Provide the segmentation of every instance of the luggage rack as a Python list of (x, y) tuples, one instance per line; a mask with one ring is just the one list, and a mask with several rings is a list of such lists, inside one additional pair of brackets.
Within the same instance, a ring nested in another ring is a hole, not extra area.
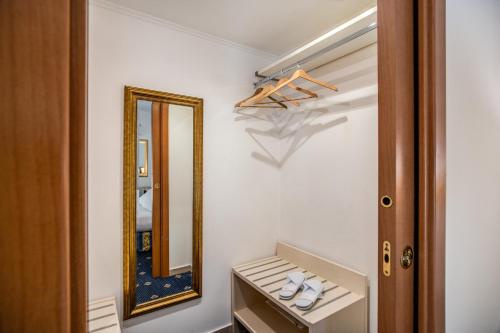
[[(315, 255), (304, 251), (283, 242), (278, 242), (276, 255), (234, 267), (232, 271), (232, 312), (234, 333), (244, 332), (239, 325), (243, 325), (245, 329), (255, 333), (266, 332), (367, 332), (367, 279), (364, 275)], [(305, 274), (306, 279), (319, 279), (324, 285), (323, 297), (318, 300), (311, 309), (304, 311), (297, 308), (294, 304), (296, 297), (290, 300), (279, 300), (279, 291), (286, 280), (287, 274), (292, 272), (301, 272)]]

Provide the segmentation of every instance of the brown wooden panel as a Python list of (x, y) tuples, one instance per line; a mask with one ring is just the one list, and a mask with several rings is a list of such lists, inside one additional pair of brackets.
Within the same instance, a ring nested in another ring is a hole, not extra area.
[(170, 275), (169, 258), (169, 103), (162, 103), (161, 106), (161, 180), (160, 178), (161, 186), (161, 254), (161, 277), (167, 277)]
[(87, 328), (87, 228), (87, 72), (86, 68), (87, 52), (87, 12), (88, 4), (86, 0), (72, 0), (70, 16), (71, 20), (70, 41), (71, 45), (70, 72), (70, 176), (70, 230), (71, 236), (70, 240), (71, 286), (71, 332), (86, 332)]
[(445, 0), (418, 0), (418, 70), (419, 93), (418, 97), (419, 113), (419, 203), (418, 254), (418, 332), (432, 333), (445, 332), (445, 165), (446, 143), (445, 70)]
[(153, 164), (152, 169), (153, 199), (152, 222), (152, 273), (153, 277), (159, 277), (161, 274), (161, 196), (161, 103), (157, 102), (153, 102), (152, 105), (152, 162)]
[(0, 122), (0, 154), (2, 161), (0, 180), (2, 187), (0, 194), (0, 250), (2, 266), (0, 278), (0, 332), (84, 332), (86, 323), (86, 299), (85, 168), (85, 65), (86, 1), (53, 0), (41, 1), (0, 1)]
[[(379, 263), (378, 286), (378, 332), (412, 332), (414, 323), (413, 313), (414, 309), (414, 265), (406, 270), (400, 266), (399, 259), (406, 245), (414, 247), (415, 209), (415, 188), (414, 179), (415, 175), (414, 120), (414, 23), (413, 19), (414, 9), (412, 1), (382, 0), (378, 2), (378, 58), (379, 104), (379, 197), (390, 195), (394, 203), (389, 209), (379, 205)], [(383, 262), (382, 245), (385, 240), (391, 242), (391, 274), (389, 278), (383, 274), (382, 267)]]

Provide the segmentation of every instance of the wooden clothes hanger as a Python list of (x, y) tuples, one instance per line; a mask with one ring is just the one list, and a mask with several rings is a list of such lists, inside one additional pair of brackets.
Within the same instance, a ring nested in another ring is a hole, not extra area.
[[(257, 88), (253, 95), (237, 103), (234, 107), (246, 107), (269, 108), (288, 108), (283, 102), (291, 100), (290, 99), (278, 92), (273, 93), (281, 98), (281, 100), (271, 96), (272, 94), (266, 95), (269, 91), (274, 89), (274, 85), (265, 85), (265, 86)], [(271, 101), (260, 103), (256, 103), (258, 102), (267, 99)], [(275, 103), (277, 105), (271, 105)]]
[[(288, 98), (283, 102), (290, 102), (298, 107), (300, 104), (298, 101), (307, 99), (316, 98), (319, 96), (315, 93), (307, 89), (298, 86), (292, 82), (285, 82), (289, 80), (287, 78), (283, 78), (278, 81), (276, 86), (279, 86), (283, 84), (283, 88), (285, 85), (287, 86), (294, 90), (298, 91), (305, 95), (307, 95), (307, 97), (302, 97), (290, 99)], [(269, 102), (261, 102), (259, 103), (255, 103), (258, 104), (266, 104)], [(277, 90), (273, 93), (278, 94)], [(262, 97), (266, 97), (265, 95)]]
[[(282, 108), (286, 108), (285, 102), (289, 102), (297, 106), (301, 104), (296, 101), (313, 98), (317, 98), (319, 96), (317, 94), (307, 89), (302, 88), (291, 82), (285, 84), (295, 90), (307, 95), (307, 97), (295, 98), (289, 98), (285, 96), (277, 91), (273, 93), (281, 98), (281, 100), (274, 98), (270, 95), (266, 96), (268, 92), (276, 88), (272, 85), (268, 85), (259, 88), (255, 91), (253, 95), (237, 103), (234, 107), (277, 107), (275, 106), (269, 106), (272, 104), (278, 104)], [(281, 78), (277, 84), (279, 85), (288, 79), (286, 78)], [(261, 101), (266, 99), (266, 98), (272, 101)]]
[[(309, 99), (318, 97), (317, 94), (307, 89), (298, 86), (292, 82), (300, 78), (301, 78), (327, 88), (338, 92), (337, 86), (324, 82), (313, 77), (303, 70), (299, 69), (293, 73), (293, 75), (289, 78), (283, 78), (279, 80), (275, 86), (269, 84), (259, 88), (255, 91), (253, 95), (237, 103), (235, 107), (277, 108), (276, 107), (287, 109), (286, 103), (291, 103), (297, 106), (300, 106), (299, 100)], [(287, 86), (308, 96), (307, 97), (289, 98), (280, 93), (279, 90), (285, 87)], [(272, 96), (273, 94), (278, 96), (282, 99), (278, 99)], [(264, 101), (268, 99), (271, 101)]]
[[(284, 87), (291, 84), (294, 81), (301, 78), (332, 90), (339, 91), (335, 85), (324, 82), (313, 77), (301, 69), (297, 69), (289, 79), (284, 80), (280, 80), (276, 86), (272, 89), (267, 92), (263, 97), (264, 98), (273, 94)], [(297, 88), (304, 89), (299, 87)]]
[(253, 95), (249, 97), (242, 100), (235, 104), (235, 107), (243, 107), (248, 103), (249, 103), (255, 99), (256, 98), (260, 96), (261, 96), (263, 99), (266, 92), (272, 90), (270, 89), (263, 89), (266, 87), (258, 87), (260, 88), (256, 89)]

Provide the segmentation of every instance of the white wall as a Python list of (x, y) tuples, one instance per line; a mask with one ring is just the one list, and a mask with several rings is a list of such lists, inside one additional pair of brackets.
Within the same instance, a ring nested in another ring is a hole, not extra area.
[(169, 212), (169, 261), (170, 269), (178, 268), (182, 266), (192, 265), (192, 221), (193, 187), (193, 108), (191, 107), (171, 104), (169, 108), (168, 134), (169, 138)]
[(270, 58), (249, 50), (199, 35), (185, 33), (153, 18), (139, 17), (132, 11), (106, 9), (106, 4), (94, 3), (90, 5), (89, 40), (89, 288), (90, 299), (113, 295), (118, 298), (120, 311), (122, 307), (122, 193), (123, 131), (123, 86), (129, 85), (205, 98), (204, 126), (204, 158), (203, 297), (199, 300), (155, 312), (127, 322), (125, 332), (152, 332), (197, 333), (209, 331), (230, 322), (230, 266), (273, 253), (277, 237), (277, 221), (279, 217), (279, 172), (250, 157), (255, 144), (245, 132), (248, 121), (234, 122), (233, 103), (250, 93), (254, 71), (271, 62)]
[(447, 166), (446, 229), (446, 331), (450, 333), (487, 332), (500, 333), (500, 116), (500, 44), (498, 34), (500, 30), (500, 0), (469, 1), (463, 0), (447, 0), (447, 51)]
[[(377, 278), (378, 201), (377, 98), (376, 94), (377, 71), (376, 44), (319, 69), (311, 74), (338, 85), (339, 92), (335, 93), (319, 90), (323, 96), (332, 96), (331, 100), (338, 102), (334, 105), (306, 117), (306, 125), (299, 126), (295, 123), (287, 126), (299, 130), (291, 138), (282, 140), (281, 149), (281, 156), (285, 156), (289, 151), (293, 152), (281, 167), (281, 216), (279, 235), (281, 239), (367, 274), (370, 281), (370, 322), (371, 332), (376, 332)], [(295, 122), (304, 121), (302, 117)]]

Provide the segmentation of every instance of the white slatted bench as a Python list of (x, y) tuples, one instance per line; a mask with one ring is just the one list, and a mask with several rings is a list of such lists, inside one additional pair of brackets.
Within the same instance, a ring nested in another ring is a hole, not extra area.
[(114, 297), (110, 297), (90, 302), (88, 306), (88, 333), (121, 333), (120, 323), (118, 319), (116, 303)]
[[(278, 332), (291, 333), (295, 332), (306, 333), (334, 332), (347, 333), (363, 333), (368, 331), (368, 299), (367, 295), (368, 285), (367, 276), (340, 265), (282, 242), (278, 242), (276, 256), (270, 257), (234, 267), (232, 271), (232, 308), (233, 328), (235, 333), (243, 332), (241, 325), (248, 331), (257, 333)], [(281, 287), (286, 281), (286, 274), (298, 271), (303, 272), (307, 279), (315, 278), (321, 280), (324, 286), (323, 298), (319, 299), (310, 310), (303, 311), (298, 309), (294, 304), (296, 296), (291, 300), (280, 300), (278, 295)]]

